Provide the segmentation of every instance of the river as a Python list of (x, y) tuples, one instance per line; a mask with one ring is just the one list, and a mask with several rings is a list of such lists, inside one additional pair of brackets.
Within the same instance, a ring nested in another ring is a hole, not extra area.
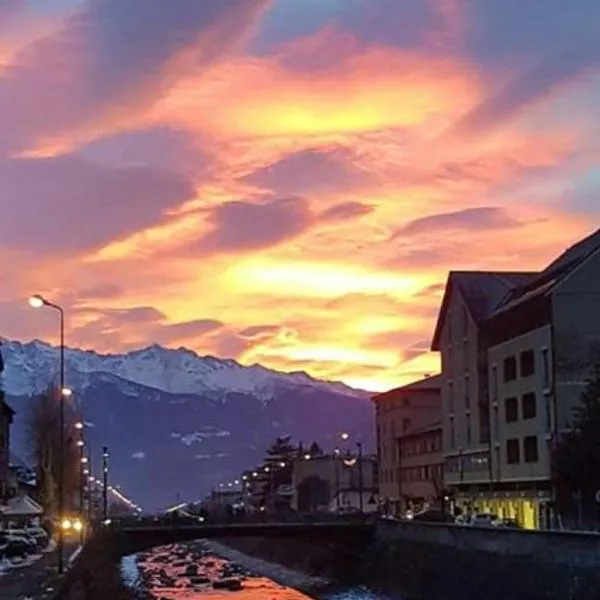
[[(215, 554), (214, 549), (205, 542), (193, 542), (155, 548), (150, 551), (124, 557), (121, 562), (121, 579), (132, 592), (132, 597), (145, 600), (305, 600), (312, 596), (321, 600), (395, 600), (362, 587), (342, 588), (323, 587), (322, 582), (298, 575), (292, 576), (289, 571), (282, 569), (278, 580), (282, 582), (306, 579), (302, 587), (311, 588), (311, 583), (315, 585), (311, 596), (258, 574), (250, 570), (243, 560), (233, 562)], [(220, 586), (241, 587), (237, 590), (224, 589)], [(274, 567), (279, 575), (280, 570)]]

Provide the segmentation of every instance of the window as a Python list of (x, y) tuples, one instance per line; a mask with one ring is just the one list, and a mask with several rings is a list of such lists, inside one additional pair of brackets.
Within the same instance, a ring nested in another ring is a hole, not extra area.
[(522, 413), (523, 419), (534, 419), (537, 413), (536, 408), (536, 397), (535, 393), (528, 393), (522, 396)]
[(517, 398), (513, 397), (505, 398), (505, 418), (506, 422), (514, 422), (518, 421), (518, 405)]
[(471, 416), (467, 414), (466, 419), (466, 444), (467, 446), (471, 446), (472, 442), (472, 435)]
[(514, 381), (517, 377), (517, 362), (515, 356), (511, 356), (504, 359), (503, 368), (504, 366), (503, 378), (505, 382)]
[(409, 408), (411, 404), (411, 401), (409, 397), (405, 397), (403, 400), (403, 407), (405, 408)]
[(527, 350), (520, 353), (520, 373), (521, 377), (529, 377), (535, 374), (535, 355), (533, 350)]
[(497, 402), (498, 392), (498, 379), (497, 366), (493, 364), (492, 369), (492, 402)]
[(409, 418), (403, 418), (402, 421), (402, 431), (405, 432), (411, 427), (411, 419)]
[(542, 352), (542, 357), (543, 385), (545, 390), (548, 390), (550, 387), (549, 359), (548, 349), (543, 347)]
[(463, 344), (463, 363), (464, 371), (468, 371), (469, 363), (469, 348), (468, 341), (465, 337)]
[(526, 436), (524, 439), (524, 461), (527, 463), (533, 463), (538, 462), (538, 453), (537, 436)]
[(454, 412), (454, 389), (453, 382), (449, 382), (448, 386), (449, 386), (448, 390), (449, 404), (449, 412), (452, 413)]
[(465, 390), (464, 389), (465, 397), (465, 409), (468, 410), (470, 409), (470, 380), (468, 376), (465, 376), (465, 382), (464, 380)]
[(507, 464), (518, 464), (520, 461), (520, 448), (518, 439), (507, 439), (506, 446)]
[(450, 431), (450, 439), (449, 444), (450, 442), (450, 448), (454, 448), (456, 444), (455, 435), (455, 427), (454, 418), (450, 416), (450, 423), (449, 421)]
[[(464, 337), (466, 338), (468, 334), (469, 316), (468, 312), (466, 307), (463, 306), (462, 313), (463, 336)], [(466, 343), (465, 346), (466, 348)]]

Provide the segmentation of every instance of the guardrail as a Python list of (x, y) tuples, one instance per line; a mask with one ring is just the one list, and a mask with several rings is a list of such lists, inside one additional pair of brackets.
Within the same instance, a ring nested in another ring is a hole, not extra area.
[(360, 515), (352, 516), (301, 514), (282, 514), (278, 515), (253, 515), (222, 517), (217, 518), (208, 516), (180, 516), (174, 515), (149, 517), (112, 519), (109, 526), (116, 529), (125, 529), (157, 527), (173, 528), (189, 526), (200, 527), (209, 527), (235, 525), (277, 525), (296, 524), (300, 525), (315, 524), (351, 524), (356, 525), (367, 522), (373, 522), (372, 518)]

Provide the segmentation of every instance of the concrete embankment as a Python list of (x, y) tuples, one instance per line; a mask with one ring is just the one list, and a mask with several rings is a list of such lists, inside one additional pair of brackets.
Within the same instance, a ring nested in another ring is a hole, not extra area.
[(598, 600), (600, 587), (600, 536), (586, 534), (469, 528), (433, 524), (403, 523), (381, 521), (377, 526), (372, 540), (362, 548), (343, 548), (313, 543), (303, 540), (228, 539), (221, 542), (244, 553), (310, 575), (316, 575), (331, 581), (353, 584), (360, 583), (379, 590), (411, 599), (480, 600)]

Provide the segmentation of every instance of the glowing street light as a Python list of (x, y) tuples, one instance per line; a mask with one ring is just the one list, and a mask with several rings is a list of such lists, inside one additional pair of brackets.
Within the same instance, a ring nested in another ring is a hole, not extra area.
[[(60, 323), (60, 343), (59, 366), (60, 380), (59, 384), (60, 396), (60, 401), (59, 405), (60, 417), (59, 427), (60, 431), (59, 465), (60, 465), (58, 481), (58, 512), (61, 519), (63, 517), (64, 509), (64, 480), (65, 458), (65, 438), (64, 434), (65, 426), (65, 418), (64, 401), (66, 388), (65, 385), (65, 362), (64, 358), (65, 350), (65, 317), (63, 307), (49, 301), (39, 294), (36, 294), (29, 297), (29, 305), (37, 310), (46, 307), (53, 309), (59, 313)], [(63, 528), (59, 528), (58, 537), (58, 574), (64, 573), (64, 537)]]
[(80, 430), (81, 430), (85, 427), (84, 426), (83, 422), (76, 422), (74, 425), (75, 429)]
[(343, 441), (347, 441), (350, 437), (349, 433), (345, 432), (342, 432), (340, 436)]

